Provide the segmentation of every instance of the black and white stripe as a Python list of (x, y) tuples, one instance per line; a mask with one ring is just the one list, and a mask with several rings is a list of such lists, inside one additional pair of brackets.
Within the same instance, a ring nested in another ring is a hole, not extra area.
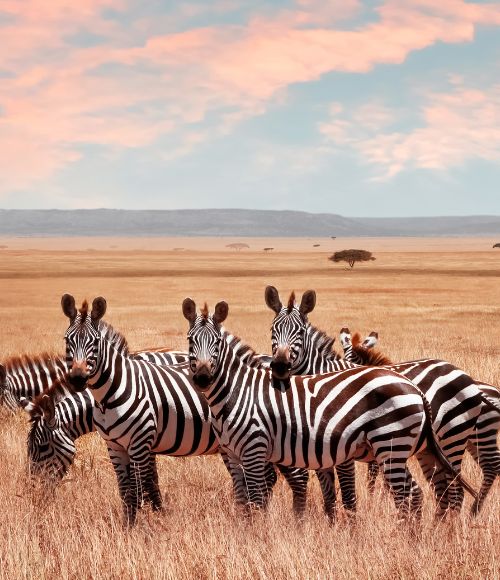
[[(474, 380), (461, 370), (443, 361), (427, 360), (392, 366), (391, 370), (401, 374), (425, 392), (431, 406), (433, 419), (433, 429), (448, 460), (459, 472), (467, 441), (472, 435), (483, 404), (481, 393)], [(307, 316), (315, 307), (316, 299), (315, 293), (311, 290), (304, 293), (300, 306), (296, 306), (293, 292), (286, 307), (281, 304), (277, 290), (269, 285), (265, 294), (267, 304), (276, 314), (272, 324), (273, 372), (277, 378), (285, 378), (291, 374), (311, 374), (337, 371), (358, 366), (336, 355), (333, 349), (334, 340), (309, 324)], [(438, 489), (440, 513), (446, 511), (450, 507), (459, 509), (463, 499), (463, 489), (451, 477), (447, 485)], [(435, 463), (429, 455), (418, 453), (417, 458), (427, 478), (435, 478)], [(345, 479), (346, 493), (354, 493), (354, 480)]]
[[(480, 413), (476, 421), (474, 430), (467, 442), (467, 450), (471, 453), (483, 472), (483, 481), (477, 498), (472, 507), (472, 513), (477, 514), (482, 508), (484, 501), (496, 478), (500, 476), (500, 451), (498, 447), (498, 435), (500, 428), (500, 392), (498, 388), (469, 378), (478, 387), (482, 394), (482, 403)], [(422, 360), (396, 364), (391, 363), (387, 366), (406, 376), (414, 376), (413, 380), (431, 400), (435, 399), (444, 402), (443, 396), (451, 383), (444, 381), (443, 377), (459, 380), (466, 384), (470, 380), (464, 380), (465, 373), (456, 374), (456, 367), (447, 362), (433, 359), (422, 359)], [(385, 357), (380, 353), (376, 353), (371, 350), (377, 344), (378, 334), (373, 331), (362, 343), (357, 336), (353, 342), (348, 328), (342, 328), (340, 337), (345, 357), (357, 364), (379, 365)], [(369, 486), (373, 487), (378, 471), (377, 465), (370, 464), (369, 475)], [(414, 374), (420, 369), (428, 369), (424, 374)], [(434, 383), (440, 381), (438, 389), (434, 388)]]
[[(32, 401), (51, 386), (56, 381), (63, 378), (67, 373), (68, 369), (65, 358), (54, 354), (42, 353), (37, 355), (24, 354), (20, 356), (12, 357), (0, 366), (0, 405), (13, 412), (24, 406), (21, 401)], [(162, 365), (173, 365), (187, 362), (189, 355), (185, 352), (172, 350), (167, 348), (158, 348), (129, 353), (131, 357)], [(101, 331), (105, 331), (104, 325)]]
[(420, 513), (422, 494), (407, 467), (407, 460), (412, 454), (428, 445), (424, 453), (434, 458), (446, 469), (455, 474), (436, 442), (430, 426), (430, 410), (420, 392), (410, 381), (389, 370), (365, 367), (307, 377), (293, 376), (286, 380), (274, 379), (271, 372), (254, 367), (239, 356), (243, 348), (239, 340), (229, 341), (221, 325), (227, 317), (228, 307), (225, 302), (218, 303), (212, 316), (206, 307), (197, 316), (195, 303), (187, 297), (183, 304), (183, 313), (191, 325), (188, 333), (190, 362), (194, 384), (207, 400), (212, 413), (212, 421), (221, 445), (232, 462), (242, 465), (247, 482), (250, 502), (258, 506), (266, 505), (267, 497), (264, 483), (265, 461), (308, 469), (330, 468), (351, 459), (376, 460), (382, 467), (385, 479), (392, 492), (397, 506), (404, 512)]
[[(64, 375), (53, 382), (48, 389), (41, 390), (44, 385), (36, 382), (41, 373), (35, 373), (26, 392), (32, 395), (28, 398), (21, 397), (18, 403), (30, 416), (30, 427), (27, 439), (29, 470), (35, 474), (45, 474), (54, 479), (62, 479), (73, 463), (76, 451), (75, 443), (76, 439), (95, 430), (93, 419), (94, 399), (88, 390), (78, 393), (74, 393), (65, 388)], [(185, 362), (188, 357), (187, 353), (158, 348), (156, 351), (135, 352), (130, 356), (139, 360), (144, 360), (168, 366)], [(64, 362), (64, 369), (68, 368)], [(32, 363), (31, 368), (36, 368)]]
[(218, 444), (210, 425), (208, 405), (197, 395), (187, 376), (187, 365), (180, 365), (176, 368), (160, 366), (144, 361), (132, 359), (126, 355), (126, 341), (109, 326), (106, 333), (99, 332), (98, 325), (106, 310), (106, 301), (102, 298), (95, 298), (90, 313), (85, 303), (77, 312), (73, 296), (63, 295), (62, 309), (71, 321), (65, 336), (69, 379), (75, 391), (90, 388), (96, 404), (93, 417), (96, 429), (106, 442), (110, 458), (117, 476), (120, 495), (124, 502), (127, 521), (133, 524), (145, 493), (150, 499), (154, 509), (160, 509), (163, 503), (152, 465), (154, 455), (159, 453), (177, 456), (190, 456), (217, 452)]

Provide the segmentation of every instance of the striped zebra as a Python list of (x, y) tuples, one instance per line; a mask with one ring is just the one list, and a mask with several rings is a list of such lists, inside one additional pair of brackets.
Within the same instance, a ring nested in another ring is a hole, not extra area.
[(145, 495), (150, 498), (153, 509), (158, 510), (162, 507), (161, 494), (151, 466), (156, 453), (180, 456), (200, 455), (217, 452), (218, 444), (210, 425), (208, 407), (202, 403), (190, 383), (187, 374), (180, 368), (158, 366), (146, 361), (132, 359), (125, 355), (126, 343), (125, 338), (108, 326), (108, 333), (99, 332), (98, 325), (106, 311), (106, 300), (101, 297), (94, 299), (90, 313), (86, 300), (78, 311), (73, 296), (64, 294), (61, 302), (62, 308), (70, 323), (65, 335), (68, 375), (71, 386), (77, 392), (89, 387), (95, 402), (93, 417), (96, 429), (105, 441), (117, 477), (120, 496), (123, 502), (126, 522), (131, 526), (135, 523), (137, 511)]
[(47, 353), (36, 355), (13, 356), (0, 366), (0, 372), (4, 377), (0, 390), (0, 404), (5, 408), (14, 413), (20, 408), (20, 401), (26, 399), (30, 400), (36, 397), (56, 380), (63, 377), (67, 371), (64, 359), (55, 355)]
[(349, 369), (341, 372), (304, 376), (294, 376), (281, 380), (272, 376), (272, 371), (257, 368), (239, 355), (246, 347), (234, 336), (230, 341), (221, 325), (229, 315), (227, 302), (219, 302), (211, 316), (206, 305), (198, 316), (194, 301), (187, 297), (183, 303), (183, 314), (190, 324), (188, 334), (190, 365), (194, 383), (210, 405), (212, 422), (222, 447), (234, 462), (241, 464), (247, 481), (249, 502), (261, 508), (266, 502), (265, 477), (265, 461), (308, 469), (326, 469), (351, 459), (369, 460), (375, 459), (382, 468), (385, 480), (392, 492), (397, 507), (404, 514), (421, 515), (422, 493), (407, 467), (407, 459), (417, 451), (430, 456), (444, 468), (437, 472), (437, 478), (444, 478), (444, 469), (459, 479), (471, 494), (476, 494), (454, 469), (442, 452), (432, 431), (429, 406), (419, 390), (407, 379), (389, 370), (367, 367)]
[[(88, 387), (94, 399), (93, 421), (97, 431), (105, 439), (110, 457), (117, 476), (120, 495), (124, 503), (126, 520), (130, 524), (134, 523), (142, 495), (148, 495), (155, 510), (161, 508), (161, 497), (151, 469), (153, 454), (164, 454), (179, 456), (192, 456), (220, 452), (219, 445), (209, 418), (210, 412), (206, 402), (193, 387), (189, 378), (189, 368), (187, 364), (174, 367), (159, 366), (149, 362), (128, 357), (125, 338), (101, 320), (106, 310), (106, 300), (101, 297), (94, 299), (90, 314), (86, 301), (77, 312), (74, 298), (66, 293), (61, 301), (64, 314), (69, 318), (70, 324), (65, 336), (69, 384), (76, 393)], [(222, 452), (224, 462), (231, 474), (237, 503), (247, 503), (246, 483), (241, 469)], [(295, 494), (307, 485), (307, 471), (278, 466)], [(276, 478), (275, 467), (267, 463), (265, 473), (268, 499)], [(261, 366), (266, 357), (252, 354), (253, 364)], [(98, 330), (100, 321), (105, 328), (104, 332)]]
[[(433, 419), (433, 430), (437, 434), (441, 447), (456, 471), (460, 470), (462, 459), (468, 439), (473, 435), (475, 425), (483, 404), (483, 397), (474, 380), (459, 369), (443, 361), (427, 360), (391, 366), (390, 369), (404, 376), (425, 393), (431, 406)], [(332, 348), (334, 340), (310, 324), (307, 317), (316, 305), (316, 293), (311, 290), (304, 293), (299, 307), (295, 303), (295, 296), (293, 292), (286, 306), (282, 306), (277, 289), (269, 285), (265, 291), (266, 304), (276, 313), (272, 325), (273, 375), (279, 379), (285, 379), (291, 374), (305, 374), (329, 372), (358, 366), (336, 355)], [(436, 493), (439, 498), (439, 515), (449, 508), (460, 509), (463, 498), (463, 490), (456, 480), (446, 477), (443, 484), (436, 486)], [(416, 453), (417, 458), (427, 479), (436, 481), (434, 460), (427, 454)], [(354, 493), (354, 480), (345, 482), (352, 487), (345, 493)]]
[[(500, 428), (500, 391), (496, 386), (474, 381), (484, 396), (484, 402), (473, 433), (467, 443), (467, 449), (479, 465), (483, 473), (483, 479), (478, 496), (472, 507), (472, 514), (478, 514), (496, 478), (500, 476), (500, 451), (498, 447), (498, 435)], [(393, 368), (397, 368), (402, 365), (396, 365), (378, 350), (373, 350), (378, 340), (378, 334), (373, 332), (363, 340), (358, 332), (352, 336), (348, 328), (343, 328), (340, 335), (341, 343), (345, 357), (358, 364), (372, 366), (389, 365)], [(369, 487), (373, 486), (378, 473), (378, 466), (370, 463), (369, 476)], [(424, 365), (426, 361), (419, 361)]]
[[(266, 304), (276, 313), (272, 326), (272, 339), (273, 361), (271, 365), (273, 375), (278, 379), (285, 379), (292, 374), (300, 374), (330, 372), (358, 366), (336, 355), (332, 348), (335, 340), (310, 324), (307, 317), (316, 305), (316, 293), (312, 290), (305, 291), (299, 307), (295, 304), (295, 295), (292, 291), (287, 306), (282, 306), (277, 289), (269, 285), (265, 291)], [(394, 371), (403, 374), (427, 394), (431, 406), (434, 419), (433, 428), (447, 457), (457, 471), (459, 471), (468, 438), (473, 434), (475, 425), (483, 404), (481, 393), (471, 378), (451, 364), (440, 372), (433, 373), (414, 365), (409, 368), (391, 367)], [(463, 491), (456, 481), (448, 478), (446, 486), (436, 488), (436, 493), (439, 500), (439, 514), (443, 513), (450, 507), (459, 510), (463, 499)], [(436, 466), (429, 455), (417, 454), (417, 458), (427, 479), (435, 481), (435, 472)], [(354, 494), (354, 479), (352, 479), (350, 492)], [(346, 477), (346, 486), (350, 482)]]
[[(30, 427), (27, 438), (29, 470), (31, 474), (42, 475), (57, 481), (65, 476), (73, 462), (76, 452), (75, 440), (95, 430), (93, 419), (94, 399), (87, 389), (80, 393), (72, 393), (65, 385), (64, 373), (47, 388), (42, 390), (43, 385), (37, 382), (38, 373), (33, 375), (28, 388), (24, 390), (29, 397), (23, 397), (13, 390), (14, 380), (6, 387), (9, 393), (15, 393), (14, 405), (24, 408), (30, 418)], [(180, 351), (173, 351), (161, 348), (154, 351), (134, 352), (130, 356), (134, 358), (168, 366), (186, 362), (187, 354)], [(33, 363), (30, 368), (35, 369)], [(64, 362), (65, 373), (67, 368)]]
[[(34, 355), (25, 354), (9, 358), (4, 364), (0, 364), (0, 405), (14, 413), (21, 407), (26, 405), (20, 401), (30, 401), (34, 399), (50, 386), (55, 381), (64, 377), (68, 371), (65, 358), (54, 354), (43, 353)], [(157, 364), (164, 365), (173, 365), (189, 361), (187, 353), (162, 347), (132, 352), (130, 356)]]

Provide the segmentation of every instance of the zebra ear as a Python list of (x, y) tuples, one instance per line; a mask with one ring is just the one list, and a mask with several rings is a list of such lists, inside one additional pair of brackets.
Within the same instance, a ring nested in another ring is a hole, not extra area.
[(76, 306), (75, 304), (75, 300), (73, 296), (69, 294), (65, 294), (62, 296), (61, 303), (62, 309), (64, 314), (72, 321), (76, 318), (77, 314)]
[(374, 331), (373, 331), (368, 335), (370, 336), (366, 337), (362, 344), (363, 347), (369, 349), (373, 348), (377, 345), (378, 341), (378, 333)]
[(225, 321), (228, 315), (228, 304), (224, 301), (220, 301), (222, 302), (217, 303), (215, 307), (214, 315), (213, 316), (213, 320), (218, 324), (220, 324)]
[(184, 317), (189, 321), (191, 325), (195, 323), (196, 317), (196, 303), (190, 298), (188, 297), (184, 299), (182, 305), (182, 309)]
[(351, 338), (351, 334), (349, 328), (345, 327), (343, 327), (340, 332), (340, 340), (343, 350), (346, 350), (347, 347), (349, 347), (352, 341)]
[(282, 304), (279, 298), (279, 294), (277, 289), (273, 286), (267, 286), (265, 289), (265, 301), (267, 306), (277, 314), (282, 310)]
[(39, 407), (33, 404), (33, 402), (32, 402), (27, 399), (23, 397), (21, 397), (19, 401), (20, 405), (29, 416), (32, 419), (41, 416), (41, 413)]
[(48, 423), (54, 422), (55, 414), (55, 405), (53, 399), (47, 395), (43, 395), (39, 402), (39, 406), (43, 414), (44, 420)]
[(302, 315), (305, 316), (315, 309), (316, 301), (316, 294), (314, 290), (309, 290), (304, 292), (299, 309)]
[(94, 299), (92, 304), (91, 319), (94, 323), (102, 319), (106, 312), (107, 304), (106, 300), (102, 297), (98, 297)]

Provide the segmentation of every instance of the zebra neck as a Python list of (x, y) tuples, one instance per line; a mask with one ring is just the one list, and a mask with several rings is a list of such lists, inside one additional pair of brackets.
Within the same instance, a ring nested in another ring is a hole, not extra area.
[(7, 365), (8, 381), (11, 391), (18, 401), (22, 396), (30, 400), (34, 398), (51, 385), (56, 380), (63, 377), (67, 371), (67, 366), (64, 359), (60, 357), (54, 358), (46, 355), (44, 356), (25, 357), (11, 365)]
[(105, 340), (101, 340), (95, 373), (87, 380), (87, 384), (91, 391), (93, 398), (102, 409), (108, 401), (122, 384), (122, 375), (126, 373), (123, 369), (127, 361), (127, 357), (115, 349), (112, 344)]
[(247, 362), (246, 358), (241, 359), (241, 349), (245, 350), (246, 346), (238, 339), (230, 336), (231, 340), (222, 340), (219, 355), (219, 364), (216, 370), (214, 381), (210, 387), (204, 394), (211, 409), (213, 417), (218, 421), (224, 417), (226, 417), (237, 404), (241, 390), (249, 388), (249, 385), (255, 383), (255, 376), (261, 374), (266, 374), (268, 371), (253, 366)]
[(86, 392), (68, 396), (59, 402), (56, 409), (61, 428), (64, 428), (71, 437), (75, 439), (93, 430), (93, 419), (92, 415), (93, 405), (93, 400), (91, 395)]
[(345, 369), (350, 367), (333, 349), (334, 340), (323, 332), (309, 324), (306, 329), (304, 336), (303, 351), (303, 357), (299, 364), (293, 368), (293, 374), (301, 375), (322, 373)]

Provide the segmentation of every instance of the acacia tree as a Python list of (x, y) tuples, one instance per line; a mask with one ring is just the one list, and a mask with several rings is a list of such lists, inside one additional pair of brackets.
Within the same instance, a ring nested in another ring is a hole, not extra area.
[(500, 243), (497, 243), (493, 245), (493, 248), (500, 248)]
[(330, 258), (328, 259), (336, 263), (341, 261), (347, 262), (352, 269), (356, 262), (363, 262), (368, 261), (375, 260), (375, 257), (373, 257), (371, 252), (363, 250), (353, 249), (346, 250), (335, 252)]

